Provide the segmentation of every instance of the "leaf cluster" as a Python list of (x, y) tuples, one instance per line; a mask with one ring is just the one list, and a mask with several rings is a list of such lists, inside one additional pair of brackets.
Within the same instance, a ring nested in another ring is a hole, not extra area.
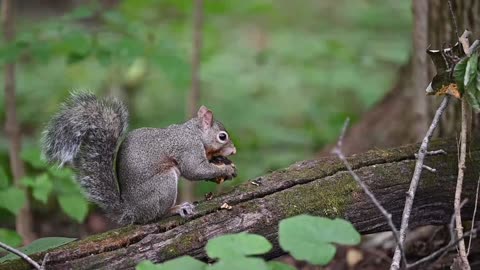
[[(337, 249), (334, 244), (355, 245), (360, 242), (360, 235), (348, 221), (341, 219), (332, 220), (327, 218), (304, 215), (300, 215), (282, 220), (279, 225), (279, 239), (280, 247), (298, 260), (303, 260), (316, 265), (327, 265), (333, 258)], [(275, 261), (268, 262), (261, 258), (254, 256), (264, 254), (271, 250), (272, 245), (267, 239), (260, 235), (245, 233), (238, 233), (220, 236), (209, 240), (205, 248), (209, 257), (217, 261), (213, 264), (206, 264), (189, 256), (184, 256), (159, 264), (154, 264), (149, 261), (144, 261), (137, 265), (136, 270), (172, 270), (176, 269), (195, 270), (240, 270), (244, 269), (261, 270), (294, 270), (291, 266)]]

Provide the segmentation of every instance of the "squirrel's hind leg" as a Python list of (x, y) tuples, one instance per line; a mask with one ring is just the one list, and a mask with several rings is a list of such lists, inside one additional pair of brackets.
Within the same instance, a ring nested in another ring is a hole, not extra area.
[(174, 206), (169, 209), (169, 212), (172, 214), (179, 214), (181, 217), (185, 217), (183, 218), (193, 215), (195, 212), (195, 207), (192, 203), (188, 202), (184, 202), (182, 203)]

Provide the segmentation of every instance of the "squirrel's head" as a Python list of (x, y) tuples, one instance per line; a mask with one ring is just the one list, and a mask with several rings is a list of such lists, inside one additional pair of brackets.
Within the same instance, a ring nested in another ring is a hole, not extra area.
[(218, 121), (215, 121), (211, 110), (204, 106), (201, 106), (197, 113), (197, 117), (199, 121), (200, 128), (202, 131), (202, 141), (205, 148), (206, 153), (209, 160), (215, 156), (225, 156), (223, 157), (236, 154), (236, 149), (233, 143), (230, 139), (230, 137), (223, 124)]

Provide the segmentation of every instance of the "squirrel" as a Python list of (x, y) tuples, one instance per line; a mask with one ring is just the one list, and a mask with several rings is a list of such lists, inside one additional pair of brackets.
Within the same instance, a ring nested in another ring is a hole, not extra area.
[(177, 183), (180, 176), (192, 181), (200, 180), (231, 179), (236, 177), (236, 168), (232, 162), (219, 163), (211, 161), (218, 157), (224, 158), (236, 153), (236, 149), (222, 123), (214, 119), (212, 111), (204, 106), (200, 107), (196, 116), (181, 124), (176, 124), (163, 128), (141, 128), (126, 132), (128, 124), (128, 112), (123, 103), (114, 98), (99, 99), (91, 93), (72, 93), (70, 98), (63, 104), (59, 112), (51, 119), (43, 133), (42, 150), (44, 157), (51, 163), (57, 163), (61, 166), (66, 165), (72, 168), (88, 199), (101, 207), (112, 219), (116, 219), (119, 224), (146, 224), (170, 213), (179, 214), (183, 217), (190, 216), (195, 213), (194, 204), (186, 202), (175, 206), (177, 195)]

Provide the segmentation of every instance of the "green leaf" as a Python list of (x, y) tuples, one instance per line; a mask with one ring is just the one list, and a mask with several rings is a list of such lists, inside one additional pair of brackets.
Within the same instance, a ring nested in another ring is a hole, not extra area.
[(297, 269), (293, 267), (293, 266), (276, 261), (270, 261), (268, 262), (269, 270), (294, 270)]
[[(34, 253), (46, 251), (66, 244), (72, 241), (76, 240), (76, 238), (54, 237), (47, 237), (45, 238), (41, 238), (34, 241), (30, 244), (24, 247), (17, 249), (28, 255), (30, 255)], [(0, 264), (5, 261), (20, 258), (16, 255), (12, 254), (8, 254), (0, 259)]]
[(480, 109), (480, 91), (478, 87), (479, 83), (479, 77), (478, 72), (479, 74), (478, 59), (478, 53), (474, 53), (468, 60), (466, 67), (465, 75), (464, 79), (465, 97), (472, 108), (479, 112)]
[(22, 240), (21, 236), (16, 233), (15, 231), (6, 229), (0, 228), (0, 242), (1, 242), (13, 247), (17, 247), (21, 245), (22, 244)]
[(352, 224), (345, 220), (341, 219), (336, 219), (332, 220), (327, 218), (304, 215), (300, 215), (294, 217), (282, 220), (279, 225), (279, 242), (281, 247), (286, 251), (290, 252), (293, 257), (299, 260), (305, 260), (312, 264), (317, 264), (324, 265), (330, 262), (335, 255), (336, 249), (332, 243), (347, 245), (357, 245), (360, 241), (360, 235), (355, 229)]
[(158, 265), (155, 264), (148, 260), (145, 260), (141, 262), (134, 268), (137, 270), (159, 270)]
[(6, 172), (3, 167), (0, 166), (0, 190), (8, 187), (9, 185), (9, 180), (7, 176)]
[(31, 187), (33, 192), (33, 197), (38, 200), (44, 203), (46, 203), (48, 199), (48, 197), (51, 192), (53, 188), (53, 184), (48, 174), (44, 173), (35, 178), (35, 179), (29, 178), (31, 177), (26, 177), (22, 179), (22, 183), (26, 186)]
[(468, 62), (468, 58), (466, 57), (464, 57), (455, 65), (454, 70), (454, 74), (453, 72), (454, 79), (458, 86), (461, 93), (465, 92), (464, 91), (464, 82), (467, 64)]
[(58, 196), (58, 200), (60, 205), (62, 209), (67, 215), (75, 220), (80, 223), (83, 222), (88, 212), (88, 204), (84, 197), (80, 195), (76, 195), (68, 194), (66, 195), (62, 195)]
[(21, 155), (22, 160), (24, 161), (33, 167), (37, 169), (43, 169), (48, 167), (48, 165), (41, 157), (41, 152), (39, 148), (33, 147), (29, 147), (31, 148), (26, 148), (22, 150)]
[(224, 235), (209, 240), (205, 248), (208, 256), (212, 258), (228, 258), (242, 256), (263, 254), (269, 251), (272, 247), (271, 243), (267, 239), (260, 235), (243, 233)]
[(256, 270), (268, 270), (269, 268), (267, 264), (263, 259), (258, 258), (240, 257), (233, 257), (226, 259), (222, 259), (216, 263), (212, 265), (206, 267), (207, 270), (243, 270), (247, 269)]
[(0, 208), (3, 208), (7, 210), (13, 214), (17, 215), (22, 207), (23, 207), (26, 200), (26, 196), (24, 191), (18, 188), (14, 187), (9, 187), (9, 188), (1, 190), (0, 191)]
[(186, 270), (201, 270), (205, 269), (206, 264), (189, 256), (182, 256), (171, 260), (170, 260), (161, 264), (154, 264), (149, 261), (144, 261), (136, 266), (136, 270), (175, 270), (179, 269)]
[(94, 11), (91, 7), (83, 6), (83, 5), (76, 8), (69, 14), (67, 14), (66, 18), (75, 20), (78, 19), (85, 19), (93, 16), (94, 15)]
[(473, 53), (469, 58), (467, 62), (464, 79), (464, 83), (463, 81), (464, 86), (467, 86), (476, 81), (477, 68), (478, 60), (478, 53)]

